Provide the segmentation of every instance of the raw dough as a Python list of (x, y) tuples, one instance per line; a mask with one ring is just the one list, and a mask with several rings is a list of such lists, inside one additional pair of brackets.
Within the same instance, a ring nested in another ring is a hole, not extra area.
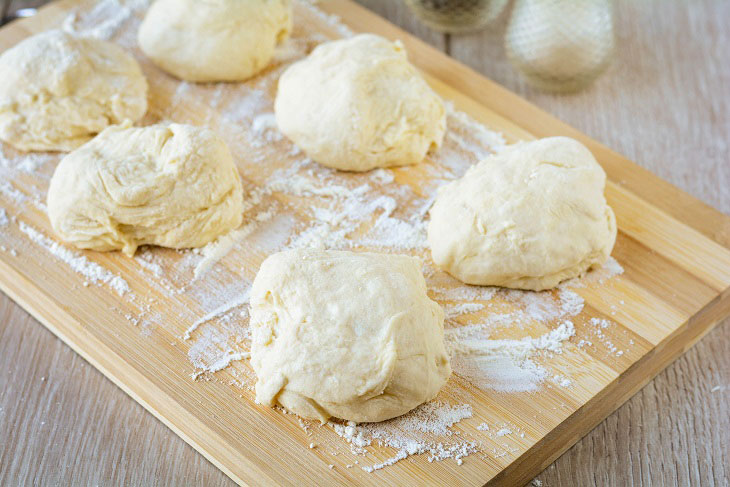
[(434, 263), (465, 283), (537, 290), (552, 288), (565, 279), (579, 276), (591, 267), (603, 263), (611, 253), (616, 237), (615, 216), (604, 197), (606, 175), (588, 149), (577, 141), (566, 137), (552, 137), (531, 142), (518, 144), (486, 159), (468, 170), (463, 177), (441, 188), (430, 212), (431, 220), (428, 229), (428, 237)]
[(287, 38), (292, 28), (292, 16), (290, 0), (157, 0), (150, 8), (140, 27), (138, 41), (142, 51), (162, 69), (181, 79), (196, 82), (245, 80), (255, 75), (266, 67), (272, 59), (276, 45)]
[(119, 249), (131, 257), (139, 245), (150, 244), (176, 248), (200, 247), (240, 225), (242, 220), (242, 185), (230, 153), (224, 142), (210, 130), (187, 125), (162, 124), (143, 128), (116, 126), (108, 128), (87, 144), (66, 156), (58, 165), (50, 183), (47, 206), (51, 224), (63, 240), (80, 248), (104, 251)]
[(324, 165), (343, 170), (364, 171), (379, 167), (408, 165), (421, 162), (428, 151), (439, 147), (442, 143), (446, 125), (444, 102), (428, 85), (409, 62), (403, 46), (372, 34), (361, 34), (348, 39), (329, 42), (316, 48), (309, 57), (291, 66), (280, 78), (275, 105), (276, 120), (281, 131), (301, 148), (312, 159)]
[(271, 256), (264, 261), (254, 281), (251, 294), (251, 326), (253, 331), (251, 363), (258, 377), (256, 388), (257, 401), (269, 406), (279, 404), (303, 417), (325, 421), (330, 417), (363, 422), (381, 421), (403, 414), (435, 396), (450, 376), (451, 370), (448, 356), (445, 350), (443, 329), (444, 313), (439, 305), (427, 297), (419, 259), (410, 256), (306, 249), (285, 251)]
[(22, 150), (70, 151), (79, 146), (110, 125), (121, 123), (126, 119), (137, 121), (143, 117), (147, 109), (147, 83), (136, 60), (119, 46), (103, 40), (80, 38), (58, 30), (54, 30), (29, 37), (0, 55), (0, 139)]

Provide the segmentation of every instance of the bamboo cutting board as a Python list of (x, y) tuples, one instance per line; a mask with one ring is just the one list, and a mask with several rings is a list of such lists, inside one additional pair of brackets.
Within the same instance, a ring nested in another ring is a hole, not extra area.
[[(42, 202), (57, 155), (28, 158), (2, 145), (8, 167), (22, 162), (27, 170), (6, 170), (0, 183), (0, 204), (11, 220), (0, 228), (0, 287), (45, 325), (237, 482), (244, 484), (316, 484), (477, 485), (489, 482), (511, 485), (525, 483), (616, 408), (730, 312), (730, 219), (682, 192), (349, 1), (335, 0), (318, 6), (357, 32), (374, 32), (404, 42), (412, 60), (445, 99), (509, 141), (564, 134), (580, 139), (591, 149), (610, 177), (606, 195), (617, 216), (619, 235), (613, 255), (625, 271), (621, 275), (573, 289), (586, 301), (582, 312), (573, 318), (576, 334), (556, 357), (540, 357), (546, 367), (565, 372), (574, 384), (570, 387), (543, 385), (538, 393), (494, 393), (455, 375), (438, 399), (448, 403), (469, 402), (474, 415), (452, 429), (481, 443), (479, 452), (464, 458), (461, 466), (451, 459), (430, 463), (424, 454), (372, 473), (346, 466), (357, 459), (365, 466), (394, 457), (394, 450), (372, 446), (368, 457), (355, 457), (330, 428), (307, 425), (303, 430), (296, 417), (253, 404), (248, 363), (223, 354), (221, 363), (200, 364), (200, 357), (215, 357), (203, 345), (228, 353), (228, 344), (204, 343), (204, 336), (246, 324), (237, 305), (245, 303), (245, 291), (263, 258), (311, 224), (310, 206), (317, 206), (325, 196), (295, 195), (283, 191), (256, 193), (298, 157), (267, 128), (258, 140), (240, 135), (255, 128), (246, 112), (270, 109), (241, 101), (269, 102), (248, 95), (253, 91), (272, 91), (264, 77), (250, 82), (246, 92), (229, 87), (181, 85), (154, 68), (135, 50), (151, 85), (150, 114), (144, 123), (165, 119), (214, 126), (230, 144), (252, 203), (247, 217), (267, 216), (201, 280), (191, 283), (191, 265), (202, 258), (195, 253), (150, 249), (142, 251), (149, 259), (128, 259), (117, 253), (84, 252), (82, 261), (54, 243)], [(0, 29), (0, 51), (32, 34), (65, 24), (131, 47), (140, 11), (131, 3), (123, 10), (115, 0), (64, 0), (47, 7), (36, 17)], [(394, 196), (405, 215), (415, 212), (437, 182), (455, 171), (436, 158), (421, 166), (390, 171), (398, 185), (412, 189), (413, 196)], [(334, 38), (347, 32), (342, 26), (310, 7), (297, 4), (295, 22), (303, 26), (294, 38)], [(495, 329), (495, 338), (538, 336), (558, 323), (534, 323), (520, 330)], [(520, 429), (524, 436), (493, 437), (476, 430), (480, 423), (504, 423)], [(341, 176), (323, 172), (333, 185), (356, 187), (370, 176)], [(227, 335), (239, 359), (245, 357), (246, 339)], [(589, 319), (610, 320), (601, 344)], [(103, 281), (117, 275), (131, 290), (121, 288), (92, 282), (94, 276)], [(458, 317), (457, 326), (481, 320), (489, 313)], [(578, 346), (585, 340), (595, 340), (596, 346)], [(427, 258), (427, 252), (408, 250)], [(454, 301), (439, 299), (447, 307)], [(322, 447), (307, 448), (312, 441)], [(304, 51), (313, 47), (302, 41)]]

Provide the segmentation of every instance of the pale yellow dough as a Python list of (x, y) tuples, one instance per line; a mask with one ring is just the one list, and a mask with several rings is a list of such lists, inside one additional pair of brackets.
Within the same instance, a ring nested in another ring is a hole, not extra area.
[(197, 82), (226, 81), (242, 81), (255, 75), (266, 67), (272, 59), (276, 45), (287, 38), (292, 28), (292, 12), (289, 0), (158, 0), (153, 3), (140, 27), (137, 39), (143, 52), (161, 68), (180, 79)]
[(616, 237), (615, 217), (604, 196), (606, 175), (588, 149), (576, 140), (565, 137), (553, 137), (518, 144), (488, 158), (469, 169), (463, 177), (440, 188), (430, 214), (428, 237), (434, 263), (467, 284), (500, 286), (536, 290), (550, 289), (565, 279), (577, 277), (593, 266), (601, 264), (610, 256)]
[(252, 338), (251, 363), (258, 377), (256, 388), (257, 401), (269, 406), (278, 404), (303, 417), (325, 421), (331, 417), (362, 422), (382, 421), (405, 413), (436, 395), (451, 375), (449, 358), (445, 350), (443, 329), (444, 313), (439, 305), (427, 297), (419, 259), (410, 256), (306, 249), (286, 251), (272, 255), (264, 261), (254, 281), (251, 294), (251, 316)]
[(59, 164), (51, 180), (47, 202), (49, 217), (54, 230), (63, 240), (80, 248), (106, 251), (120, 249), (130, 257), (140, 245), (149, 244), (175, 248), (200, 247), (241, 224), (243, 203), (241, 181), (226, 144), (210, 130), (187, 125), (161, 124), (142, 128), (116, 126), (108, 128), (91, 141), (68, 155)]
[(348, 39), (333, 41), (318, 46), (307, 58), (292, 65), (280, 78), (275, 103), (275, 114), (279, 129), (310, 157), (318, 163), (341, 170), (364, 171), (380, 167), (409, 165), (421, 162), (429, 150), (433, 150), (441, 146), (446, 128), (445, 108), (442, 100), (428, 85), (408, 60), (403, 46), (372, 34), (361, 34)]
[(27, 38), (0, 55), (0, 139), (22, 150), (31, 151), (69, 151), (79, 146), (107, 127), (125, 120), (137, 121), (143, 117), (147, 109), (147, 83), (136, 60), (119, 46), (103, 40), (80, 38), (58, 30), (53, 30)]

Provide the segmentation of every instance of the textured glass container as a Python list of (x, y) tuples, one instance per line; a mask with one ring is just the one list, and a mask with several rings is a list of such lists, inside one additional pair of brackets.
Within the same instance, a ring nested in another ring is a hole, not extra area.
[(460, 33), (478, 30), (484, 27), (496, 19), (504, 9), (509, 0), (405, 0), (405, 2), (420, 20), (430, 27), (441, 32)]
[(515, 68), (521, 72), (531, 84), (548, 91), (564, 92), (577, 91), (594, 81), (606, 68), (613, 58), (615, 44), (613, 3), (609, 0), (515, 0), (505, 39), (506, 54)]

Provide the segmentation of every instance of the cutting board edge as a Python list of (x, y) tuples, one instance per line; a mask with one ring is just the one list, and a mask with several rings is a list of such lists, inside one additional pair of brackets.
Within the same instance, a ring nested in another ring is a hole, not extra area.
[[(562, 455), (650, 382), (658, 375), (724, 320), (730, 317), (730, 286), (702, 308), (676, 330), (659, 343), (650, 351), (620, 374), (610, 383), (518, 458), (487, 482), (488, 486), (505, 485), (525, 485)], [(613, 400), (607, 400), (628, 382), (628, 389)], [(566, 437), (572, 438), (566, 442), (558, 439)], [(647, 367), (651, 368), (651, 373), (645, 376)], [(582, 426), (587, 420), (588, 426)]]

